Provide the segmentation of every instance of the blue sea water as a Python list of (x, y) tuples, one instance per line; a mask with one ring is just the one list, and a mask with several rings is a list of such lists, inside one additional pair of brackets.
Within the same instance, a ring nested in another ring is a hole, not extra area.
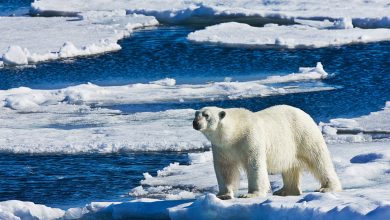
[[(178, 108), (200, 108), (207, 105), (215, 105), (223, 107), (245, 107), (255, 111), (276, 104), (288, 104), (301, 108), (311, 114), (317, 122), (339, 117), (355, 117), (379, 110), (390, 97), (390, 42), (375, 43), (316, 49), (285, 50), (277, 49), (258, 49), (223, 47), (218, 45), (193, 43), (186, 40), (187, 34), (201, 27), (185, 26), (171, 26), (167, 25), (136, 32), (130, 37), (119, 42), (123, 50), (96, 56), (83, 57), (40, 63), (34, 67), (24, 68), (8, 68), (0, 69), (0, 90), (24, 86), (39, 89), (59, 88), (89, 82), (100, 85), (120, 85), (138, 82), (147, 82), (168, 77), (176, 79), (178, 83), (200, 83), (208, 81), (220, 81), (227, 77), (231, 77), (235, 80), (246, 80), (264, 78), (270, 75), (297, 72), (298, 68), (304, 66), (314, 66), (319, 60), (324, 66), (325, 70), (334, 76), (322, 81), (328, 85), (337, 87), (337, 90), (256, 98), (210, 102), (160, 103), (154, 104), (106, 106), (126, 112), (155, 111)], [(132, 153), (97, 155), (30, 155), (0, 154), (0, 201), (14, 199), (29, 201), (62, 208), (80, 205), (93, 201), (118, 201), (129, 199), (127, 192), (139, 184), (144, 172), (154, 173), (174, 161), (185, 164), (189, 162), (186, 153), (156, 152), (158, 153)], [(28, 8), (29, 1), (5, 1), (0, 3), (0, 16)]]
[(185, 153), (164, 152), (166, 153), (138, 153), (91, 155), (86, 154), (78, 155), (39, 155), (17, 154), (0, 154), (0, 201), (18, 199), (18, 200), (29, 201), (54, 207), (66, 208), (82, 206), (93, 201), (122, 201), (131, 199), (128, 194), (131, 189), (139, 184), (143, 177), (143, 172), (148, 172), (153, 175), (160, 169), (175, 161), (181, 164), (187, 164), (188, 159)]
[(12, 16), (19, 15), (17, 16), (24, 15), (25, 15), (29, 13), (30, 5), (32, 1), (33, 0), (0, 0), (0, 16)]

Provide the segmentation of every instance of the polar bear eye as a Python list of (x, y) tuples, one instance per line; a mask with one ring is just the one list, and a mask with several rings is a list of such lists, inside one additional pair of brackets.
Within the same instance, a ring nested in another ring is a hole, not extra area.
[(208, 117), (209, 119), (209, 115), (206, 113), (201, 114), (207, 119)]

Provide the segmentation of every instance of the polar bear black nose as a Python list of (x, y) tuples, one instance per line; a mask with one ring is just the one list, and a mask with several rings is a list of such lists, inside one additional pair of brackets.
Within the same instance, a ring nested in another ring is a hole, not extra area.
[(196, 130), (200, 130), (200, 124), (195, 120), (193, 120), (193, 128)]

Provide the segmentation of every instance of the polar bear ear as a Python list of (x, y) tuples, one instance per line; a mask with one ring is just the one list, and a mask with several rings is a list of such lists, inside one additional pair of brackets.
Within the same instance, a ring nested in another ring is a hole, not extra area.
[(219, 116), (220, 120), (224, 118), (226, 116), (226, 112), (225, 111), (221, 111), (220, 113), (219, 111)]

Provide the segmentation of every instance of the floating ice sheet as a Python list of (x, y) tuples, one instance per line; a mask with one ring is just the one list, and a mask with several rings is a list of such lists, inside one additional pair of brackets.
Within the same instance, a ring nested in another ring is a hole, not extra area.
[(0, 33), (1, 37), (0, 46), (0, 61), (5, 65), (24, 65), (47, 60), (96, 54), (122, 49), (117, 41), (131, 34), (134, 29), (158, 24), (157, 20), (153, 17), (140, 15), (128, 15), (123, 11), (105, 12), (94, 12), (92, 11), (81, 14), (77, 18), (55, 17), (46, 18), (40, 17), (0, 17)]
[(201, 134), (192, 129), (192, 122), (194, 110), (171, 110), (153, 113), (149, 112), (130, 114), (125, 114), (117, 110), (94, 108), (82, 105), (75, 106), (64, 104), (41, 108), (36, 112), (26, 112), (22, 114), (9, 109), (1, 109), (0, 119), (2, 122), (0, 126), (0, 152), (17, 153), (33, 153), (38, 154), (42, 153), (67, 154), (92, 153), (112, 153), (134, 151), (179, 151), (209, 149), (209, 144)]
[(373, 112), (368, 115), (362, 116), (355, 118), (343, 118), (331, 119), (329, 123), (319, 123), (322, 131), (329, 142), (360, 142), (373, 140), (390, 139), (390, 102), (386, 102), (385, 106), (382, 111)]
[(42, 0), (32, 3), (32, 8), (35, 13), (46, 15), (71, 15), (81, 11), (98, 10), (107, 10), (124, 9), (131, 13), (140, 13), (154, 16), (161, 21), (168, 22), (213, 22), (217, 18), (223, 18), (228, 20), (234, 18), (243, 18), (250, 22), (256, 22), (257, 19), (261, 24), (263, 18), (276, 21), (291, 21), (295, 18), (322, 20), (326, 18), (331, 19), (339, 19), (345, 17), (351, 17), (354, 26), (367, 27), (390, 27), (390, 9), (386, 0), (380, 0), (366, 1), (362, 0), (344, 1), (332, 0), (328, 1), (306, 0), (297, 2), (296, 0), (272, 1), (254, 0), (231, 0), (227, 1), (213, 0), (165, 0), (161, 1), (151, 0), (137, 1), (139, 0), (101, 0), (97, 1), (77, 0), (70, 0), (66, 1), (58, 0)]
[[(209, 145), (202, 135), (192, 129), (192, 122), (194, 110), (171, 110), (160, 112), (150, 112), (127, 114), (117, 110), (108, 109), (107, 106), (118, 104), (162, 103), (193, 101), (204, 101), (264, 96), (303, 92), (317, 91), (333, 89), (318, 81), (329, 76), (319, 62), (316, 67), (308, 67), (300, 68), (298, 72), (279, 76), (271, 76), (267, 78), (253, 81), (241, 82), (218, 82), (194, 85), (190, 84), (176, 85), (175, 79), (164, 79), (144, 84), (133, 84), (121, 86), (112, 86), (102, 87), (91, 84), (86, 84), (53, 90), (36, 90), (24, 87), (5, 90), (0, 90), (0, 118), (2, 122), (0, 126), (0, 151), (15, 153), (63, 153), (67, 154), (80, 153), (106, 153), (126, 151), (177, 151), (201, 149), (208, 149)], [(307, 80), (314, 81), (312, 87), (301, 87), (300, 83)], [(297, 82), (296, 86), (291, 87), (291, 83)], [(289, 83), (288, 87), (283, 83)]]
[(175, 79), (165, 79), (152, 82), (145, 84), (140, 83), (120, 86), (108, 86), (104, 87), (95, 85), (90, 83), (54, 90), (36, 90), (24, 87), (17, 88), (6, 90), (0, 90), (0, 106), (6, 107), (17, 110), (22, 110), (26, 109), (30, 111), (46, 105), (55, 105), (59, 103), (76, 104), (91, 104), (100, 105), (123, 104), (157, 103), (166, 102), (206, 101), (266, 96), (284, 94), (328, 90), (335, 88), (317, 82), (313, 86), (303, 87), (298, 84), (294, 86), (282, 84), (288, 82), (300, 82), (310, 80), (320, 80), (325, 78), (329, 75), (324, 71), (322, 64), (318, 63), (316, 67), (300, 68), (298, 72), (286, 75), (278, 76), (272, 76), (265, 79), (241, 82), (214, 82), (203, 84), (184, 84), (176, 85)]
[(65, 214), (65, 211), (57, 208), (52, 208), (30, 202), (26, 202), (15, 200), (11, 200), (7, 201), (0, 201), (0, 219), (9, 220), (33, 219), (57, 219), (61, 217)]
[(247, 24), (232, 22), (207, 27), (206, 29), (193, 32), (189, 34), (187, 38), (192, 41), (205, 43), (205, 42), (236, 46), (259, 47), (265, 48), (269, 47), (284, 48), (315, 48), (333, 46), (338, 46), (347, 44), (364, 43), (382, 41), (390, 41), (390, 29), (371, 29), (349, 28), (342, 29), (330, 28), (321, 28), (305, 25), (299, 25), (281, 26), (269, 24), (264, 27), (253, 27)]

